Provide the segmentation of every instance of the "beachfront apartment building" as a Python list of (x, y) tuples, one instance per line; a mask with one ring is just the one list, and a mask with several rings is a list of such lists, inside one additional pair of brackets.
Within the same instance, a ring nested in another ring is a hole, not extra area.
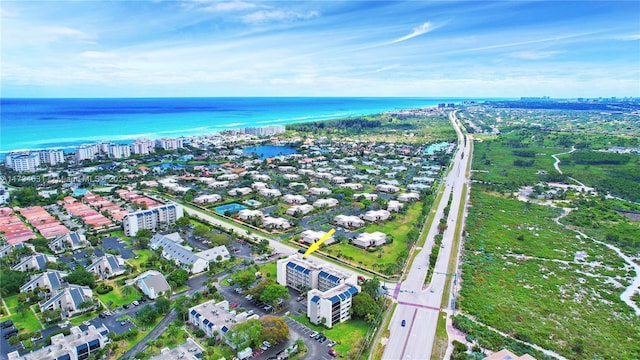
[(153, 140), (143, 139), (136, 139), (130, 146), (130, 153), (138, 155), (147, 155), (155, 152), (155, 144)]
[(50, 150), (42, 150), (39, 152), (39, 156), (41, 164), (44, 164), (52, 166), (65, 162), (64, 151), (56, 149), (52, 149)]
[(9, 168), (17, 172), (35, 172), (41, 164), (40, 157), (38, 153), (23, 152), (13, 152), (5, 155), (5, 167)]
[(282, 285), (290, 287), (299, 291), (308, 291), (307, 298), (307, 315), (313, 324), (323, 324), (330, 328), (336, 324), (350, 319), (349, 311), (352, 305), (351, 298), (360, 291), (355, 274), (345, 274), (334, 269), (329, 266), (322, 266), (301, 258), (296, 254), (277, 261), (277, 282)]
[(140, 229), (148, 229), (154, 231), (156, 231), (164, 226), (173, 225), (177, 219), (183, 216), (183, 209), (181, 205), (174, 203), (169, 203), (146, 210), (141, 210), (127, 214), (126, 213), (122, 219), (122, 223), (125, 235), (128, 236), (134, 236)]
[(109, 330), (106, 326), (102, 325), (97, 328), (93, 325), (89, 325), (87, 329), (83, 330), (79, 327), (75, 326), (70, 328), (70, 333), (66, 336), (62, 333), (51, 336), (51, 344), (39, 349), (22, 355), (17, 351), (12, 352), (7, 355), (9, 360), (83, 360), (88, 359), (92, 356), (98, 356), (97, 351), (111, 342), (108, 336)]
[(122, 158), (129, 158), (131, 155), (131, 150), (130, 145), (124, 144), (118, 144), (112, 143), (108, 145), (108, 149), (107, 153), (109, 158), (121, 159)]
[(157, 147), (159, 147), (165, 150), (176, 150), (184, 147), (183, 139), (181, 138), (160, 138), (155, 141), (156, 148)]
[(75, 155), (76, 161), (90, 160), (94, 160), (99, 153), (98, 145), (94, 144), (83, 144), (75, 148)]

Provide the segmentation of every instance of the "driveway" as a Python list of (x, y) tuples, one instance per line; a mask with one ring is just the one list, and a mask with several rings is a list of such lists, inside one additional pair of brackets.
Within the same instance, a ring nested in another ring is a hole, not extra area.
[(291, 318), (285, 318), (284, 320), (289, 326), (291, 339), (302, 339), (307, 347), (308, 351), (304, 358), (306, 359), (321, 360), (331, 360), (335, 359), (327, 352), (333, 347), (329, 346), (332, 339), (328, 338), (322, 343), (310, 337), (315, 331)]

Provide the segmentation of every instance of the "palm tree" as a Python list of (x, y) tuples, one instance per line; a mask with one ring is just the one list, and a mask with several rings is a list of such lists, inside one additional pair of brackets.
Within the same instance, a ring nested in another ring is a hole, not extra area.
[(123, 287), (122, 286), (121, 291), (122, 295), (127, 296), (133, 295), (135, 292), (135, 288), (134, 290), (133, 286), (128, 285)]

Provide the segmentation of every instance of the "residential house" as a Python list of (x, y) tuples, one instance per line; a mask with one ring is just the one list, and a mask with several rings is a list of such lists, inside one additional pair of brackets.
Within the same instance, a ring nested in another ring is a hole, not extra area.
[(46, 288), (50, 293), (54, 293), (61, 288), (67, 285), (64, 281), (63, 278), (67, 276), (67, 273), (55, 270), (48, 270), (44, 272), (32, 275), (30, 280), (26, 283), (20, 287), (20, 292), (28, 292), (33, 291), (37, 288)]
[(324, 188), (313, 187), (309, 189), (309, 192), (313, 195), (318, 196), (329, 195), (333, 192), (330, 189)]
[(30, 271), (37, 271), (46, 270), (48, 262), (57, 262), (56, 257), (40, 253), (36, 253), (22, 258), (18, 264), (12, 267), (12, 270), (23, 271), (25, 272)]
[(338, 185), (342, 188), (349, 188), (353, 190), (361, 190), (363, 189), (363, 185), (359, 183), (345, 183), (340, 185)]
[(365, 193), (357, 193), (353, 195), (353, 199), (355, 200), (359, 200), (362, 198), (363, 198), (370, 201), (375, 201), (378, 199), (378, 195), (377, 194)]
[(283, 201), (289, 204), (303, 204), (307, 202), (307, 200), (304, 196), (298, 195), (287, 194), (283, 196)]
[(231, 196), (244, 196), (249, 194), (253, 191), (251, 188), (247, 187), (244, 187), (240, 188), (234, 188), (228, 191), (228, 195)]
[(217, 194), (205, 194), (203, 195), (197, 196), (193, 201), (198, 204), (208, 204), (217, 202), (222, 200), (221, 196)]
[(306, 215), (307, 214), (314, 210), (313, 206), (308, 204), (305, 204), (301, 205), (295, 205), (286, 210), (286, 214), (291, 216), (295, 216), (298, 214)]
[(400, 191), (400, 190), (397, 186), (388, 184), (380, 184), (376, 186), (376, 190), (381, 192), (390, 193), (395, 193)]
[(111, 254), (105, 254), (104, 256), (100, 257), (87, 267), (87, 271), (92, 272), (96, 274), (102, 279), (106, 279), (120, 275), (125, 273), (127, 269), (122, 258)]
[[(325, 235), (325, 232), (319, 231), (310, 230), (306, 230), (301, 233), (300, 241), (304, 243), (311, 244), (315, 243), (316, 242)], [(335, 242), (335, 240), (333, 236), (328, 237), (323, 243), (325, 245), (329, 245)]]
[(390, 212), (386, 210), (372, 210), (368, 211), (364, 214), (363, 219), (370, 222), (379, 222), (387, 220), (390, 216)]
[(320, 199), (316, 200), (313, 204), (314, 207), (321, 208), (328, 208), (337, 206), (340, 202), (336, 199), (332, 198), (323, 198), (325, 199)]
[(257, 210), (244, 209), (239, 211), (237, 215), (238, 219), (245, 221), (255, 218), (260, 218), (264, 217), (262, 211), (258, 210)]
[(403, 208), (404, 204), (398, 201), (394, 200), (390, 200), (387, 205), (387, 210), (391, 212), (398, 212)]
[(266, 189), (266, 188), (258, 191), (259, 195), (265, 197), (279, 197), (283, 194), (277, 189)]
[(365, 224), (363, 220), (356, 216), (343, 215), (339, 215), (335, 217), (334, 218), (334, 222), (339, 226), (341, 226), (347, 228), (359, 228), (363, 226)]
[(360, 233), (356, 238), (351, 241), (352, 245), (365, 249), (371, 247), (376, 247), (385, 244), (387, 236), (381, 232), (375, 232), (373, 233)]
[(41, 313), (47, 310), (50, 311), (60, 309), (62, 310), (61, 317), (64, 318), (71, 317), (79, 313), (85, 312), (93, 309), (93, 306), (85, 307), (80, 305), (87, 302), (93, 302), (93, 292), (89, 287), (76, 285), (72, 284), (60, 290), (50, 298), (39, 305)]
[(400, 194), (397, 196), (397, 200), (401, 202), (408, 202), (420, 200), (420, 194), (413, 192), (409, 192), (411, 193), (404, 193)]
[(163, 274), (155, 270), (149, 270), (136, 277), (135, 282), (136, 286), (148, 297), (151, 299), (155, 299), (160, 296), (171, 293), (171, 288)]
[(72, 232), (56, 236), (53, 240), (49, 241), (48, 246), (54, 253), (60, 253), (69, 250), (74, 250), (78, 249), (83, 248), (89, 245), (89, 244), (84, 235), (78, 232)]
[(281, 230), (285, 230), (291, 227), (291, 225), (288, 220), (284, 219), (285, 218), (275, 217), (266, 216), (263, 218), (262, 225), (263, 227), (270, 230), (273, 229)]

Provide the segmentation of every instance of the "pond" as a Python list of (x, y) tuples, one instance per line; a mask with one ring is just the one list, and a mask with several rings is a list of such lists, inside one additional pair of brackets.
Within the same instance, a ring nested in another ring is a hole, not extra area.
[(278, 156), (294, 154), (298, 154), (297, 153), (296, 149), (288, 147), (280, 146), (257, 146), (243, 149), (243, 153), (250, 153), (255, 154), (262, 160), (273, 157)]

